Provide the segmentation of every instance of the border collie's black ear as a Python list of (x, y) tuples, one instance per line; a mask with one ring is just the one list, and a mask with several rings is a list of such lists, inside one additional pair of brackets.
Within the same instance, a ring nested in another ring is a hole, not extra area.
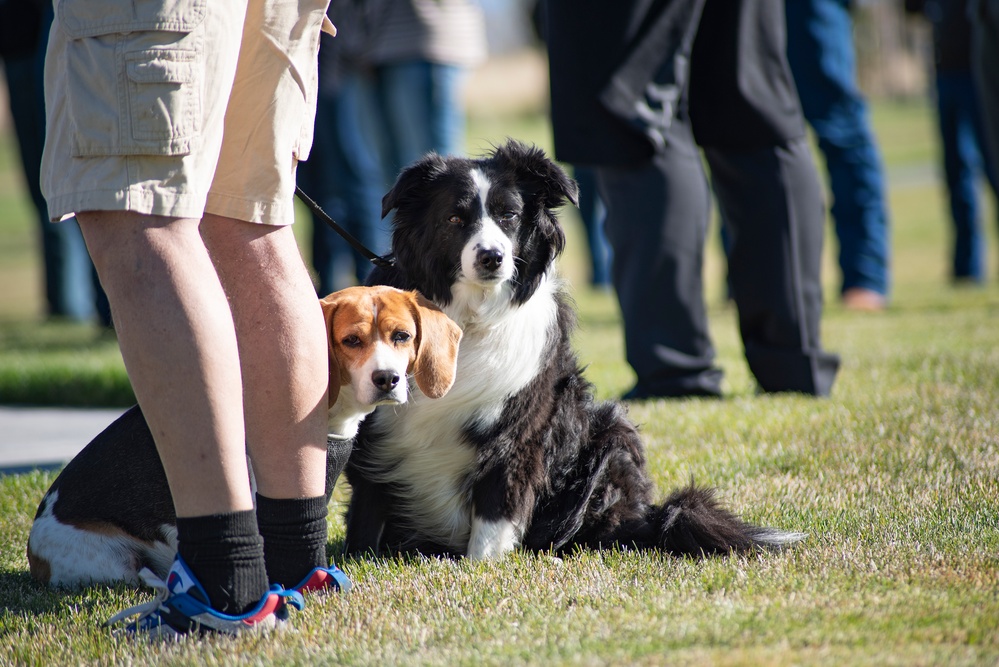
[(431, 152), (413, 164), (403, 169), (392, 188), (382, 199), (382, 218), (386, 217), (392, 210), (404, 205), (408, 198), (421, 192), (419, 186), (427, 183), (435, 176), (443, 172), (446, 167), (445, 159), (436, 153)]
[(543, 204), (547, 208), (556, 208), (568, 203), (578, 206), (579, 188), (577, 184), (561, 167), (548, 157), (542, 149), (511, 139), (505, 144), (497, 148), (495, 153), (498, 158), (508, 160), (521, 175), (532, 177), (536, 186), (540, 186), (538, 193), (542, 195)]

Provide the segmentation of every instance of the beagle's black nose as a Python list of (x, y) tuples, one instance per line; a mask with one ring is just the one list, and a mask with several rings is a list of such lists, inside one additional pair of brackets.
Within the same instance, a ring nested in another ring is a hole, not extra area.
[(375, 386), (384, 392), (388, 392), (394, 389), (400, 381), (400, 377), (398, 373), (390, 370), (377, 370), (372, 373), (372, 381)]

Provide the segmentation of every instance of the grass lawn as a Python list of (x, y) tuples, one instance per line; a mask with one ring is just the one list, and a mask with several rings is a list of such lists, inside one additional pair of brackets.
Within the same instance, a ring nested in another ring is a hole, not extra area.
[[(754, 521), (808, 533), (808, 540), (791, 552), (697, 562), (628, 552), (582, 552), (563, 558), (518, 553), (497, 564), (430, 560), (348, 560), (342, 564), (357, 584), (350, 597), (314, 597), (295, 619), (295, 632), (233, 640), (212, 639), (169, 646), (134, 644), (112, 636), (100, 623), (122, 608), (150, 598), (147, 591), (97, 587), (71, 592), (42, 590), (28, 576), (24, 545), (37, 504), (56, 473), (38, 472), (0, 478), (0, 665), (101, 664), (442, 664), (993, 665), (999, 663), (999, 270), (995, 224), (990, 223), (990, 284), (981, 288), (953, 288), (947, 281), (948, 226), (941, 186), (935, 176), (936, 148), (925, 104), (877, 104), (874, 115), (890, 176), (894, 239), (894, 292), (891, 310), (875, 315), (847, 312), (836, 304), (835, 241), (830, 238), (826, 261), (828, 306), (823, 324), (825, 346), (843, 356), (843, 366), (831, 399), (758, 395), (743, 359), (733, 311), (721, 300), (721, 264), (713, 247), (707, 268), (712, 332), (726, 379), (723, 401), (658, 401), (632, 405), (631, 416), (642, 427), (653, 477), (664, 492), (693, 478), (717, 486), (725, 501)], [(36, 269), (26, 205), (10, 172), (9, 146), (0, 149), (0, 380), (0, 402), (73, 403), (84, 393), (91, 404), (124, 405), (130, 398), (113, 339), (82, 326), (40, 322)], [(621, 327), (614, 297), (586, 289), (577, 219), (565, 211), (571, 239), (563, 270), (572, 283), (582, 319), (576, 345), (601, 398), (611, 398), (630, 386), (633, 376), (623, 360)], [(481, 119), (470, 128), (473, 148), (512, 134), (549, 146), (549, 131), (540, 119)], [(350, 490), (339, 487), (330, 513), (330, 550), (336, 554), (343, 539), (342, 513)]]

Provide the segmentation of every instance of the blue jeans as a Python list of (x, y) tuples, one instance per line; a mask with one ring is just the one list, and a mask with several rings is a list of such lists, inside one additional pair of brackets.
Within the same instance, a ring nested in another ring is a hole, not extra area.
[(464, 150), (465, 120), (460, 98), (464, 69), (456, 66), (444, 65), (419, 60), (378, 65), (375, 71), (375, 88), (382, 121), (384, 174), (388, 185), (392, 184), (399, 171), (432, 150), (442, 154), (461, 154)]
[(848, 0), (791, 0), (785, 3), (788, 60), (797, 87), (805, 117), (817, 136), (819, 147), (825, 158), (833, 201), (831, 212), (839, 245), (839, 262), (842, 273), (842, 291), (852, 288), (866, 288), (885, 295), (889, 292), (890, 235), (882, 165), (871, 127), (865, 102), (857, 87), (855, 79), (855, 56)]
[[(382, 178), (378, 156), (367, 139), (369, 132), (362, 121), (370, 116), (372, 103), (370, 85), (358, 73), (346, 72), (335, 92), (321, 90), (318, 97), (314, 141), (309, 160), (298, 165), (298, 183), (335, 221), (371, 250), (379, 254), (387, 253), (390, 245), (388, 226), (381, 219)], [(324, 295), (356, 283), (363, 284), (372, 266), (366, 258), (356, 251), (336, 232), (317, 217), (313, 215), (312, 262), (318, 276), (317, 292)]]
[(984, 255), (986, 242), (981, 223), (978, 190), (978, 176), (984, 172), (995, 193), (997, 188), (995, 171), (986, 159), (984, 130), (977, 92), (971, 71), (963, 72), (938, 72), (936, 78), (938, 120), (942, 143), (944, 168), (954, 232), (952, 274), (954, 278), (964, 278), (979, 282), (985, 279)]
[(600, 197), (596, 175), (593, 169), (588, 167), (574, 167), (573, 174), (579, 188), (579, 214), (585, 230), (588, 244), (591, 274), (590, 282), (593, 287), (607, 287), (611, 285), (610, 267), (612, 259), (612, 252), (604, 231), (606, 208)]

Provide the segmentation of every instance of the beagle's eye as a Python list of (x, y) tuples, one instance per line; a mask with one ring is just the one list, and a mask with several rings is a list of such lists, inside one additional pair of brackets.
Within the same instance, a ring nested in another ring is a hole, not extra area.
[(448, 222), (454, 225), (459, 225), (463, 224), (463, 220), (460, 216), (456, 215), (452, 215), (448, 218)]
[(397, 344), (403, 344), (407, 342), (412, 338), (411, 334), (402, 330), (400, 330), (393, 333), (392, 337), (392, 341)]
[(350, 348), (356, 348), (361, 346), (362, 342), (359, 336), (351, 334), (345, 337), (341, 341), (344, 346)]

